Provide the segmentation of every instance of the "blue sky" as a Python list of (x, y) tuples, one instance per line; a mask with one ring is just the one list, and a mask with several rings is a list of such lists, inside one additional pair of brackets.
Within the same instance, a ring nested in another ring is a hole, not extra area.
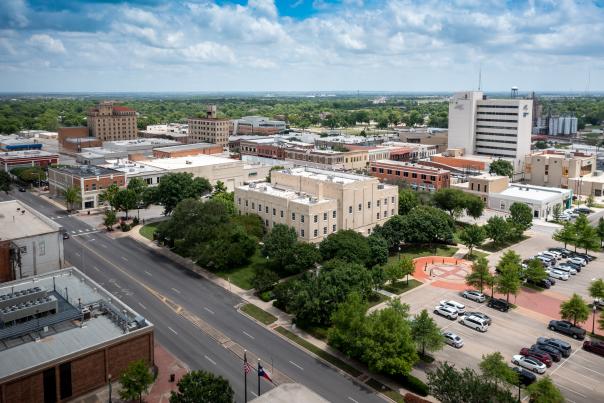
[(483, 88), (488, 91), (506, 90), (514, 84), (526, 91), (584, 91), (589, 77), (590, 90), (604, 90), (604, 0), (508, 0), (182, 0), (174, 1), (152, 0), (125, 1), (111, 0), (0, 0), (0, 91), (328, 91), (333, 90), (452, 91), (476, 88), (479, 66), (482, 66)]

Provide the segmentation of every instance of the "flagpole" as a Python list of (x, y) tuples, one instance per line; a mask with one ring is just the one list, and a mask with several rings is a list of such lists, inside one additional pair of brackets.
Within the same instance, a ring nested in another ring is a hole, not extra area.
[(258, 396), (262, 395), (261, 394), (261, 392), (260, 387), (261, 389), (260, 383), (261, 379), (260, 378), (260, 358), (258, 358)]
[(246, 350), (244, 350), (244, 402), (247, 403), (247, 363)]

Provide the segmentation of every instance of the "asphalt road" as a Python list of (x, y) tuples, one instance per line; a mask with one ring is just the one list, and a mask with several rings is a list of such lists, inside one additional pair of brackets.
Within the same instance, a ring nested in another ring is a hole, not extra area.
[[(335, 402), (384, 402), (382, 398), (369, 390), (359, 386), (329, 366), (312, 357), (262, 326), (240, 314), (234, 307), (243, 300), (169, 260), (129, 238), (113, 239), (30, 193), (14, 192), (8, 196), (2, 194), (0, 198), (5, 199), (17, 198), (58, 222), (73, 236), (65, 242), (65, 258), (126, 303), (138, 311), (155, 325), (157, 341), (191, 368), (208, 370), (226, 377), (236, 392), (236, 401), (243, 401), (243, 372), (241, 360), (215, 340), (209, 337), (188, 320), (184, 318), (159, 299), (158, 294), (164, 296), (209, 324), (237, 343), (260, 357), (268, 370), (273, 367), (295, 381), (305, 385), (328, 400)], [(248, 397), (252, 397), (257, 388), (256, 376), (248, 376)], [(262, 387), (264, 391), (270, 388), (270, 384), (263, 381)]]

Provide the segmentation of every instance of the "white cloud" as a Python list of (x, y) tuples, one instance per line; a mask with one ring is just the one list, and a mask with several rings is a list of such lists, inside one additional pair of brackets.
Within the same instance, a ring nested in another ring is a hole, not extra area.
[(55, 39), (50, 36), (46, 34), (35, 34), (30, 37), (28, 41), (29, 44), (39, 49), (52, 53), (61, 54), (66, 53), (66, 50), (61, 40), (59, 39)]
[(160, 22), (158, 18), (152, 13), (147, 11), (135, 8), (130, 8), (128, 7), (123, 10), (123, 15), (125, 19), (133, 23), (140, 25), (148, 25), (159, 26)]
[(213, 42), (204, 41), (190, 46), (182, 50), (182, 56), (188, 60), (194, 62), (213, 64), (233, 64), (236, 60), (234, 52), (229, 47)]
[(253, 10), (262, 15), (272, 18), (277, 18), (278, 12), (274, 2), (274, 0), (248, 0), (248, 7)]

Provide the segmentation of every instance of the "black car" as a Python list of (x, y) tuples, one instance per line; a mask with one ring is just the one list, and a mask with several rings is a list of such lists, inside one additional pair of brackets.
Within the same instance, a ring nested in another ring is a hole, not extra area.
[(550, 356), (554, 362), (558, 362), (561, 360), (562, 356), (559, 350), (553, 347), (547, 346), (549, 345), (543, 345), (535, 344), (530, 347), (530, 351), (532, 351), (543, 354), (545, 353), (550, 355)]
[(69, 234), (66, 232), (65, 232), (62, 234), (62, 238), (65, 240), (70, 238)]
[(533, 373), (529, 371), (519, 367), (515, 367), (511, 368), (517, 373), (520, 384), (527, 386), (533, 383), (536, 379), (536, 375)]
[(539, 287), (547, 289), (551, 288), (552, 283), (548, 280), (550, 279), (542, 279), (544, 280), (537, 281), (527, 280), (527, 283), (533, 284)]
[(549, 251), (553, 251), (558, 252), (562, 255), (563, 258), (567, 258), (571, 252), (571, 251), (565, 248), (551, 247), (553, 248), (548, 248)]
[(574, 212), (580, 214), (590, 214), (594, 211), (586, 207), (579, 207), (574, 209)]
[(588, 262), (589, 262), (595, 259), (596, 257), (592, 255), (587, 254), (578, 252), (572, 252), (570, 255), (570, 257), (578, 257), (582, 258)]
[(554, 278), (550, 277), (547, 278), (547, 279), (550, 283), (552, 286), (556, 284), (556, 280)]
[(496, 309), (502, 312), (506, 312), (508, 311), (510, 307), (509, 303), (505, 300), (501, 299), (493, 298), (492, 297), (487, 304), (487, 306), (492, 307), (490, 308)]
[(570, 322), (562, 320), (551, 320), (549, 323), (548, 328), (553, 331), (556, 331), (563, 334), (573, 337), (573, 338), (581, 340), (585, 338), (586, 332), (585, 330), (581, 328), (574, 325)]
[(23, 187), (19, 187), (18, 190), (20, 192), (26, 192), (26, 189)]
[(582, 267), (580, 264), (574, 263), (570, 261), (567, 261), (562, 264), (572, 267), (578, 271), (580, 271)]
[(558, 350), (562, 356), (562, 357), (566, 358), (570, 356), (571, 352), (571, 345), (568, 343), (558, 339), (552, 338), (539, 337), (537, 340), (537, 344), (541, 346), (549, 346), (554, 348)]

